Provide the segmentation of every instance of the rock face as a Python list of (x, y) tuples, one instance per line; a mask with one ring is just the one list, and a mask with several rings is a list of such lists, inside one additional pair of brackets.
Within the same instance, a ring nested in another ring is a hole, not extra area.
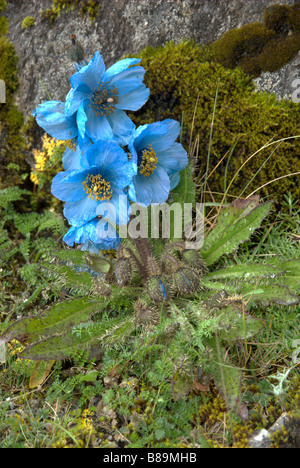
[[(9, 37), (13, 43), (19, 56), (20, 86), (17, 96), (17, 104), (26, 116), (30, 112), (41, 102), (48, 99), (47, 90), (52, 99), (64, 100), (70, 86), (69, 78), (74, 72), (73, 66), (67, 56), (67, 49), (70, 45), (70, 34), (75, 33), (79, 41), (87, 51), (87, 59), (91, 58), (95, 51), (99, 50), (108, 66), (121, 58), (125, 53), (133, 56), (147, 45), (155, 46), (162, 45), (171, 40), (177, 43), (185, 39), (193, 39), (196, 43), (205, 44), (214, 41), (229, 29), (241, 26), (250, 22), (261, 21), (265, 7), (271, 4), (280, 3), (294, 4), (295, 0), (231, 0), (227, 2), (220, 0), (102, 0), (100, 9), (95, 21), (91, 24), (88, 15), (79, 15), (78, 11), (64, 12), (54, 22), (52, 27), (48, 20), (41, 20), (40, 9), (51, 8), (52, 0), (32, 0), (26, 1), (8, 0), (7, 16), (10, 22)], [(280, 97), (290, 94), (290, 83), (295, 79), (299, 64), (299, 58), (296, 58), (291, 66), (287, 65), (287, 71), (271, 74), (270, 91), (275, 90)], [(27, 15), (35, 18), (35, 26), (22, 30), (22, 21)], [(258, 83), (261, 88), (269, 87), (270, 77), (259, 78)]]

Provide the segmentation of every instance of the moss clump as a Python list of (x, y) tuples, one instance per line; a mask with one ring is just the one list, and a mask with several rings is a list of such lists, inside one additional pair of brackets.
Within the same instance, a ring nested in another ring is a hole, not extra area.
[(274, 72), (282, 67), (294, 58), (300, 49), (300, 33), (288, 37), (279, 39), (278, 38), (270, 40), (260, 55), (257, 59), (260, 67), (262, 71)]
[(43, 20), (49, 20), (51, 24), (60, 16), (63, 11), (67, 13), (67, 12), (72, 11), (77, 8), (80, 15), (88, 14), (92, 23), (95, 20), (99, 11), (100, 7), (99, 1), (95, 0), (53, 0), (52, 7), (40, 12)]
[[(278, 101), (275, 96), (264, 93), (257, 93), (251, 78), (238, 68), (230, 70), (212, 61), (211, 49), (203, 49), (190, 42), (184, 42), (178, 45), (169, 42), (165, 47), (144, 49), (140, 54), (141, 64), (146, 69), (145, 82), (151, 91), (149, 100), (140, 111), (131, 116), (137, 125), (170, 118), (183, 121), (182, 142), (188, 150), (190, 139), (199, 141), (196, 172), (199, 182), (206, 168), (212, 117), (217, 86), (219, 81), (219, 90), (216, 109), (211, 150), (209, 172), (215, 167), (227, 153), (227, 156), (207, 182), (213, 192), (224, 193), (227, 162), (228, 164), (227, 185), (248, 158), (272, 139), (277, 140), (299, 135), (300, 105), (284, 100)], [(276, 146), (272, 146), (261, 151), (244, 165), (230, 187), (229, 194), (239, 196), (250, 180), (256, 175), (254, 180), (243, 194), (244, 197), (257, 188), (272, 180), (290, 173), (294, 173), (299, 164), (300, 139), (291, 139), (281, 144), (260, 172), (259, 170)], [(286, 192), (291, 191), (296, 199), (300, 197), (300, 188), (296, 178), (287, 177), (275, 183), (265, 186), (260, 195), (274, 198), (279, 204)], [(229, 159), (229, 155), (235, 144), (235, 149)], [(221, 200), (222, 196), (215, 194), (216, 199)]]
[[(18, 67), (17, 69), (18, 57), (14, 47), (7, 38), (8, 24), (6, 18), (0, 16), (0, 25), (2, 25), (2, 30), (0, 30), (0, 79), (4, 80), (6, 87), (6, 103), (0, 104), (0, 189), (12, 185), (24, 184), (24, 176), (21, 175), (28, 172), (28, 166), (25, 161), (24, 154), (25, 143), (21, 131), (23, 123), (23, 115), (14, 104), (14, 94), (18, 87)], [(5, 3), (0, 1), (0, 12), (5, 10)], [(20, 171), (12, 170), (10, 167), (18, 167)]]
[(22, 29), (27, 29), (34, 26), (35, 22), (35, 18), (34, 18), (30, 16), (29, 16), (25, 18), (24, 19), (22, 23)]
[(262, 71), (268, 71), (273, 72), (281, 68), (295, 57), (300, 49), (300, 5), (296, 4), (292, 6), (284, 5), (273, 5), (266, 8), (263, 17), (263, 23), (258, 22), (249, 24), (236, 29), (229, 30), (220, 37), (214, 44), (214, 51), (216, 60), (224, 66), (231, 68), (240, 67), (247, 73), (254, 77), (258, 77)]
[(263, 20), (266, 27), (275, 31), (276, 33), (286, 35), (289, 30), (289, 20), (291, 11), (291, 7), (287, 5), (271, 5), (266, 8), (263, 15)]
[(269, 29), (261, 23), (252, 23), (236, 29), (232, 29), (223, 34), (214, 44), (214, 51), (216, 60), (224, 66), (230, 68), (234, 68), (239, 65), (240, 61), (247, 55), (247, 57), (254, 57), (260, 54), (264, 47), (268, 42), (271, 39), (275, 37), (275, 33), (273, 30)]

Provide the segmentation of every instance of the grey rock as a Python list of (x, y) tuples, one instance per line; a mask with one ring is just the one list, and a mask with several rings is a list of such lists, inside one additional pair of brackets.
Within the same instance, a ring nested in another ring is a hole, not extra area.
[(270, 448), (272, 441), (271, 436), (276, 432), (282, 429), (286, 422), (287, 422), (288, 416), (286, 412), (285, 411), (278, 419), (268, 430), (265, 429), (261, 429), (260, 431), (254, 433), (250, 439), (249, 442), (249, 447), (254, 448)]
[[(103, 57), (107, 66), (111, 65), (125, 54), (133, 56), (148, 45), (155, 46), (162, 45), (171, 40), (178, 43), (185, 39), (193, 39), (196, 43), (205, 44), (214, 41), (226, 31), (254, 21), (262, 21), (263, 12), (266, 6), (277, 3), (293, 4), (295, 0), (233, 0), (226, 2), (218, 0), (104, 0), (100, 2), (101, 7), (95, 22), (91, 24), (88, 15), (80, 16), (76, 10), (68, 13), (63, 12), (55, 21), (52, 28), (49, 21), (42, 21), (40, 11), (50, 7), (53, 0), (33, 1), (8, 0), (8, 6), (6, 14), (10, 20), (9, 37), (15, 46), (19, 56), (20, 86), (17, 96), (17, 104), (26, 116), (41, 102), (49, 98), (44, 88), (46, 88), (52, 99), (64, 100), (70, 87), (70, 77), (75, 71), (66, 53), (70, 43), (70, 34), (75, 33), (82, 46), (89, 51), (87, 59), (91, 58), (95, 51), (99, 50)], [(298, 65), (297, 60), (294, 65), (289, 66), (277, 73), (261, 77), (257, 82), (258, 88), (274, 91), (281, 97), (289, 95), (288, 85), (294, 80)], [(22, 21), (27, 16), (34, 16), (36, 25), (26, 30), (22, 30)]]

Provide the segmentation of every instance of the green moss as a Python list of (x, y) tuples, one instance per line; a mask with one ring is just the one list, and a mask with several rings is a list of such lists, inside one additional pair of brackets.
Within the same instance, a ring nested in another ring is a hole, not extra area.
[[(6, 90), (6, 104), (0, 104), (0, 189), (12, 185), (23, 184), (24, 174), (29, 170), (23, 152), (25, 148), (25, 143), (21, 132), (21, 128), (23, 124), (23, 115), (14, 104), (14, 94), (18, 87), (18, 57), (12, 44), (5, 35), (7, 32), (7, 22), (5, 27), (0, 34), (0, 54), (1, 58), (0, 65), (0, 79), (5, 80)], [(20, 170), (12, 170), (10, 164), (14, 164)], [(4, 10), (4, 1), (0, 5), (0, 12)], [(1, 21), (2, 17), (0, 17), (0, 25)]]
[(292, 10), (290, 6), (286, 5), (271, 5), (266, 8), (264, 12), (263, 19), (264, 23), (266, 27), (273, 30), (277, 33), (287, 35), (289, 28), (289, 18)]
[(257, 59), (260, 65), (261, 70), (264, 71), (274, 72), (281, 68), (295, 57), (300, 49), (300, 34), (298, 33), (285, 38), (278, 39), (278, 38), (270, 40), (266, 46), (263, 51)]
[[(238, 68), (230, 70), (212, 61), (211, 49), (197, 47), (191, 42), (184, 42), (178, 45), (169, 42), (165, 47), (144, 49), (140, 54), (142, 66), (146, 68), (145, 81), (151, 92), (149, 100), (140, 111), (130, 116), (139, 125), (168, 118), (173, 118), (181, 122), (183, 118), (182, 142), (188, 150), (191, 135), (193, 141), (199, 140), (196, 171), (199, 182), (206, 168), (212, 117), (218, 81), (219, 87), (210, 158), (210, 172), (227, 153), (227, 156), (208, 181), (211, 190), (219, 193), (224, 191), (226, 172), (225, 168), (228, 161), (227, 185), (246, 160), (270, 140), (292, 137), (299, 134), (300, 105), (284, 100), (278, 101), (275, 96), (264, 93), (257, 93), (250, 77)], [(247, 195), (257, 188), (276, 178), (294, 172), (299, 165), (300, 139), (293, 139), (282, 143), (253, 181), (243, 195)], [(239, 196), (244, 188), (259, 170), (274, 148), (272, 146), (257, 153), (242, 169), (231, 185), (229, 191), (231, 195)], [(264, 187), (259, 194), (273, 198), (280, 203), (284, 194), (291, 190), (295, 198), (300, 198), (300, 189), (297, 179), (289, 177)], [(231, 158), (227, 157), (235, 144), (237, 143)], [(220, 200), (222, 196), (214, 196)]]
[(273, 72), (281, 68), (292, 60), (297, 54), (300, 49), (300, 5), (296, 4), (291, 7), (287, 5), (271, 5), (265, 9), (263, 17), (263, 23), (258, 22), (245, 25), (239, 28), (229, 30), (218, 39), (214, 44), (214, 51), (216, 60), (224, 66), (230, 68), (241, 67), (245, 72), (254, 77), (258, 77), (262, 71), (268, 71)]
[(300, 30), (300, 4), (298, 3), (296, 3), (290, 8), (289, 13), (289, 24), (292, 31), (296, 33), (298, 32), (299, 34)]
[(261, 23), (252, 23), (239, 28), (229, 30), (218, 39), (214, 44), (214, 52), (216, 60), (224, 66), (231, 68), (237, 67), (244, 56), (251, 57), (259, 55), (268, 41), (275, 36), (275, 32), (267, 28)]
[(26, 29), (34, 26), (35, 22), (35, 18), (34, 18), (30, 16), (29, 16), (25, 18), (24, 19), (22, 23), (22, 29)]
[(53, 0), (52, 6), (44, 11), (41, 11), (42, 19), (49, 20), (52, 25), (56, 18), (60, 17), (61, 13), (63, 12), (67, 13), (77, 8), (80, 15), (88, 14), (92, 23), (95, 20), (100, 8), (99, 1), (95, 0)]

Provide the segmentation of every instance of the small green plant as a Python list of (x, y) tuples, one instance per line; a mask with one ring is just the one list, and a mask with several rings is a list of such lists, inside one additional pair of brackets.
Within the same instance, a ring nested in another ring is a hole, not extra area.
[(0, 302), (4, 306), (3, 313), (6, 309), (5, 305), (8, 298), (18, 298), (14, 308), (20, 309), (34, 302), (42, 290), (47, 303), (47, 293), (50, 298), (55, 288), (54, 284), (50, 285), (37, 263), (43, 259), (47, 259), (58, 246), (57, 237), (65, 233), (66, 229), (62, 217), (51, 211), (41, 213), (21, 211), (20, 206), (24, 207), (24, 200), (30, 201), (30, 192), (18, 187), (11, 187), (0, 191), (0, 213), (1, 217), (0, 228), (0, 279), (1, 283)]
[(27, 29), (33, 27), (35, 23), (35, 18), (30, 16), (29, 16), (25, 18), (24, 19), (22, 23), (22, 29)]

